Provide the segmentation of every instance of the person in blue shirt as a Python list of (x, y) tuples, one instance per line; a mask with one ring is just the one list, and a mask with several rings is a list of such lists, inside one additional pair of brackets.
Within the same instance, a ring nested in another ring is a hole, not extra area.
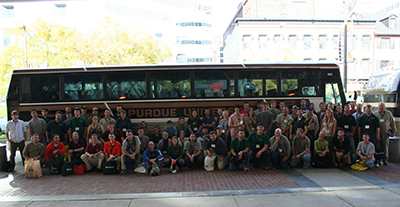
[(159, 150), (155, 148), (155, 146), (154, 142), (150, 141), (148, 147), (148, 148), (143, 154), (143, 161), (145, 162), (146, 168), (147, 171), (150, 175), (155, 176), (160, 174), (161, 162), (162, 159), (164, 158), (162, 154)]
[(177, 136), (178, 134), (177, 128), (174, 126), (173, 125), (172, 121), (170, 120), (167, 121), (167, 125), (164, 129), (164, 131), (168, 133), (168, 137), (171, 138), (174, 136)]
[(202, 119), (202, 121), (203, 127), (207, 127), (209, 132), (213, 131), (215, 129), (216, 125), (216, 121), (214, 117), (210, 115), (211, 113), (209, 108), (207, 108), (208, 109), (205, 109), (204, 113), (205, 115)]

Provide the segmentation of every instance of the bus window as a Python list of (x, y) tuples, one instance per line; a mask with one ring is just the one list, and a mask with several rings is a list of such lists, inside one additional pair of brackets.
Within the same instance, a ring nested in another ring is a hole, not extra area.
[(281, 82), (282, 90), (283, 95), (290, 96), (317, 96), (319, 93), (319, 80), (320, 76), (318, 71), (307, 71), (299, 72), (295, 71), (297, 72), (282, 72), (282, 78)]
[(10, 86), (8, 90), (8, 97), (6, 98), (11, 99), (18, 99), (19, 97), (19, 88), (20, 78), (15, 77), (14, 76), (11, 80)]
[(266, 94), (272, 96), (277, 95), (277, 86), (276, 73), (269, 73), (253, 71), (248, 71), (244, 72), (240, 72), (238, 79), (239, 93), (241, 97), (250, 97), (263, 96), (263, 79), (267, 80), (266, 81)]
[(152, 98), (182, 98), (191, 97), (190, 90), (190, 73), (186, 72), (180, 72), (178, 73), (157, 73), (151, 74), (151, 89), (153, 93)]
[(147, 97), (146, 82), (146, 78), (144, 73), (125, 73), (123, 74), (111, 74), (107, 75), (107, 91), (106, 95), (107, 99), (142, 99)]
[(30, 83), (30, 78), (28, 77), (24, 77), (20, 79), (21, 83), (21, 102), (29, 102), (30, 100), (30, 86), (29, 81)]
[(262, 90), (263, 88), (263, 81), (262, 77), (263, 77), (262, 73), (258, 72), (250, 71), (248, 72), (243, 72), (239, 74), (238, 80), (239, 96), (244, 97), (262, 96), (263, 94)]
[(195, 73), (195, 89), (196, 97), (225, 97), (234, 96), (234, 87), (230, 87), (230, 94), (228, 94), (228, 89), (227, 91), (228, 84), (232, 86), (233, 86), (233, 81), (232, 79), (227, 72), (218, 72), (207, 71), (203, 72), (199, 72)]
[(268, 96), (275, 96), (279, 95), (277, 93), (277, 81), (276, 74), (267, 74), (267, 76), (271, 76), (272, 77), (268, 77), (265, 79), (266, 83), (266, 89), (265, 89), (267, 97)]
[(396, 94), (387, 94), (383, 95), (384, 100), (383, 101), (383, 102), (388, 103), (396, 103), (397, 101), (397, 99)]
[(325, 94), (326, 102), (328, 103), (339, 104), (341, 103), (341, 99), (338, 84), (336, 83), (326, 83), (325, 86)]
[(364, 102), (368, 103), (369, 102), (380, 102), (382, 101), (382, 97), (381, 94), (367, 94), (369, 95), (365, 95), (364, 100)]
[(31, 100), (42, 101), (59, 101), (60, 99), (59, 81), (59, 77), (57, 76), (50, 77), (48, 76), (31, 76), (30, 80)]
[(102, 76), (100, 75), (72, 75), (68, 76), (64, 76), (64, 83), (65, 99), (68, 100), (99, 100), (103, 99), (103, 91)]
[(380, 103), (378, 102), (392, 103), (396, 103), (397, 101), (397, 99), (396, 94), (367, 94), (366, 96), (365, 94), (364, 100), (367, 104), (369, 102), (373, 102)]

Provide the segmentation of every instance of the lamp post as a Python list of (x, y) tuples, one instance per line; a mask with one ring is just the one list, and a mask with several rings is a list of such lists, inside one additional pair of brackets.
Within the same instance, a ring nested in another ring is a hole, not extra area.
[(27, 34), (26, 27), (27, 26), (23, 25), (19, 27), (22, 28), (24, 31), (24, 38), (25, 54), (25, 66), (26, 68), (30, 67), (28, 65), (28, 60), (27, 45)]

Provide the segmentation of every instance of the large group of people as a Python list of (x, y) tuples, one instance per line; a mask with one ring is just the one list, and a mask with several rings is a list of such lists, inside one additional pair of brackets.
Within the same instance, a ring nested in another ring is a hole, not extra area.
[[(9, 171), (13, 171), (15, 166), (15, 155), (18, 148), (23, 159), (39, 160), (42, 166), (48, 165), (51, 160), (85, 163), (87, 171), (95, 170), (103, 173), (104, 162), (114, 162), (121, 175), (127, 174), (127, 168), (132, 165), (133, 169), (144, 167), (146, 172), (152, 175), (159, 175), (162, 167), (169, 168), (170, 173), (176, 173), (185, 167), (210, 169), (210, 164), (220, 170), (224, 169), (249, 171), (250, 163), (255, 168), (262, 168), (268, 170), (292, 168), (327, 167), (342, 167), (347, 164), (360, 163), (369, 167), (387, 165), (388, 155), (389, 136), (393, 136), (397, 131), (392, 113), (385, 109), (385, 103), (381, 102), (375, 113), (369, 104), (363, 112), (361, 104), (350, 103), (344, 106), (321, 102), (319, 105), (320, 111), (316, 112), (313, 105), (302, 98), (300, 106), (286, 106), (283, 100), (279, 102), (279, 109), (276, 101), (260, 102), (253, 108), (246, 102), (241, 106), (237, 103), (232, 114), (220, 108), (216, 117), (212, 117), (210, 109), (204, 109), (204, 117), (200, 117), (197, 111), (192, 111), (188, 118), (179, 117), (175, 124), (169, 119), (164, 128), (156, 125), (151, 131), (143, 120), (136, 131), (122, 106), (117, 106), (114, 117), (109, 109), (104, 110), (104, 117), (100, 118), (98, 108), (94, 107), (89, 115), (85, 106), (73, 108), (67, 106), (65, 112), (57, 111), (53, 120), (49, 118), (47, 109), (42, 109), (42, 118), (35, 109), (30, 110), (32, 118), (25, 127), (24, 121), (20, 120), (18, 111), (14, 110), (11, 114), (12, 119), (7, 124), (5, 132), (11, 148)], [(27, 132), (31, 136), (32, 142), (25, 146)]]

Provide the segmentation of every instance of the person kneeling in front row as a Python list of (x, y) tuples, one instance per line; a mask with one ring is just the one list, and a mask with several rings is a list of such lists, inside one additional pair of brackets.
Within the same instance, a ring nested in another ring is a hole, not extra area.
[(263, 163), (264, 165), (264, 169), (272, 169), (270, 166), (269, 162), (270, 158), (270, 154), (269, 150), (270, 140), (268, 136), (264, 132), (264, 124), (261, 122), (257, 124), (257, 131), (251, 132), (248, 138), (251, 144), (251, 151), (252, 157), (251, 159), (255, 168), (259, 168)]
[(363, 137), (363, 141), (359, 143), (357, 148), (356, 153), (358, 156), (359, 162), (360, 160), (362, 165), (363, 164), (370, 168), (374, 166), (375, 159), (374, 156), (375, 152), (375, 148), (372, 142), (369, 141), (370, 138), (368, 134), (364, 134)]
[(64, 161), (66, 150), (63, 143), (58, 141), (60, 140), (60, 139), (58, 134), (54, 134), (53, 141), (47, 145), (45, 155), (46, 162), (49, 163), (50, 159), (57, 159), (63, 163)]
[(287, 169), (288, 167), (288, 162), (290, 158), (291, 149), (290, 144), (290, 143), (287, 137), (282, 134), (282, 130), (278, 127), (275, 131), (275, 136), (274, 136), (270, 139), (271, 147), (271, 157), (273, 165), (273, 168), (278, 168)]
[(40, 143), (40, 140), (39, 135), (35, 134), (32, 137), (32, 142), (30, 143), (24, 148), (23, 153), (25, 160), (33, 159), (34, 160), (40, 160), (40, 163), (42, 167), (45, 163), (44, 154), (45, 156), (45, 148), (44, 144)]
[(145, 163), (147, 172), (151, 175), (154, 176), (160, 175), (161, 161), (164, 158), (161, 152), (157, 149), (155, 149), (155, 147), (154, 142), (150, 141), (148, 145), (148, 149), (143, 153), (143, 160)]
[(184, 166), (185, 162), (183, 158), (182, 158), (184, 154), (183, 152), (183, 148), (178, 142), (178, 138), (175, 136), (173, 136), (171, 140), (171, 144), (172, 145), (168, 146), (167, 153), (167, 157), (164, 162), (164, 164), (165, 166), (170, 168), (171, 173), (175, 173), (180, 170)]
[(84, 143), (83, 139), (79, 139), (79, 133), (77, 132), (75, 132), (72, 134), (73, 140), (69, 142), (68, 159), (67, 157), (68, 162), (79, 165), (82, 164), (81, 158), (80, 158), (84, 152)]
[(311, 155), (310, 152), (310, 141), (308, 137), (304, 135), (304, 130), (298, 127), (296, 136), (294, 138), (292, 147), (293, 155), (292, 160), (290, 163), (291, 168), (299, 168), (303, 167), (305, 169), (309, 168)]
[(325, 134), (322, 130), (319, 134), (319, 138), (318, 139), (314, 141), (314, 151), (313, 166), (319, 168), (327, 168), (331, 167), (331, 160), (332, 160), (330, 151), (329, 150), (329, 143), (326, 139), (325, 141)]
[(92, 139), (92, 143), (91, 143), (86, 146), (84, 154), (81, 155), (81, 160), (85, 163), (87, 171), (90, 171), (93, 167), (97, 167), (97, 172), (102, 172), (102, 163), (104, 159), (103, 147), (102, 143), (98, 143), (98, 138), (96, 134), (92, 134), (91, 139)]
[(229, 170), (233, 171), (237, 169), (238, 168), (240, 164), (244, 163), (244, 172), (249, 171), (249, 162), (251, 157), (250, 150), (250, 144), (249, 140), (245, 138), (245, 133), (243, 129), (239, 129), (238, 138), (233, 139), (230, 146), (231, 150), (231, 155), (229, 159)]
[(105, 143), (104, 147), (105, 159), (106, 162), (113, 162), (113, 161), (117, 162), (117, 170), (121, 169), (120, 168), (121, 160), (122, 148), (120, 142), (119, 142), (115, 140), (116, 138), (114, 133), (110, 133), (108, 137), (109, 139), (109, 141)]
[(139, 155), (141, 142), (137, 136), (133, 136), (132, 131), (131, 129), (127, 129), (126, 132), (126, 138), (123, 142), (122, 147), (121, 168), (121, 175), (125, 175), (126, 173), (126, 168), (127, 170), (126, 164), (132, 164), (133, 162), (133, 167), (134, 169), (140, 164), (141, 160), (140, 153)]
[(184, 158), (186, 165), (190, 168), (192, 168), (194, 166), (201, 167), (203, 164), (204, 159), (204, 155), (200, 152), (202, 152), (202, 148), (201, 144), (197, 139), (195, 134), (191, 134), (189, 139), (184, 145), (184, 151), (185, 153)]
[(227, 159), (228, 148), (225, 142), (221, 137), (217, 136), (217, 132), (211, 130), (210, 135), (210, 139), (207, 143), (206, 146), (206, 150), (204, 154), (204, 156), (212, 157), (215, 156), (216, 158), (216, 162), (219, 170), (223, 170), (226, 166), (228, 162)]

